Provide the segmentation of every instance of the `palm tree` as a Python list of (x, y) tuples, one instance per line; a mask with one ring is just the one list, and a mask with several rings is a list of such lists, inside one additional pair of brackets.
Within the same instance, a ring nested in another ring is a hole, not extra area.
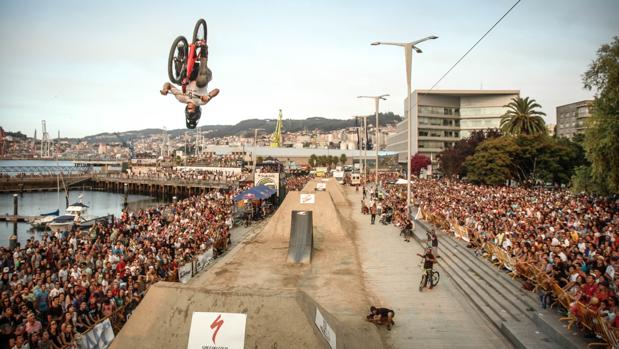
[(309, 164), (313, 167), (315, 167), (317, 162), (317, 156), (315, 154), (311, 154), (309, 160)]
[(505, 105), (509, 110), (501, 117), (500, 127), (503, 132), (507, 134), (518, 135), (522, 134), (529, 135), (534, 135), (547, 133), (545, 122), (543, 118), (546, 114), (536, 109), (542, 107), (535, 100), (528, 97), (523, 98), (519, 97), (514, 97), (509, 104)]
[(344, 166), (347, 160), (347, 158), (346, 154), (343, 154), (343, 152), (340, 156), (339, 160), (342, 166)]

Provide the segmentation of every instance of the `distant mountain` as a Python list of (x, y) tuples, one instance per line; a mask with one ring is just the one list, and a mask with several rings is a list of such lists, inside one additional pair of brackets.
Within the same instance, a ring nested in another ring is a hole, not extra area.
[[(256, 128), (263, 129), (267, 132), (273, 132), (277, 123), (277, 119), (248, 119), (240, 122), (234, 125), (212, 125), (200, 126), (199, 129), (204, 132), (206, 137), (210, 138), (230, 136), (252, 135)], [(320, 117), (309, 117), (311, 118), (297, 120), (293, 119), (283, 119), (283, 126), (284, 132), (314, 131), (315, 130), (325, 132), (357, 126), (354, 118), (348, 119), (331, 119)], [(145, 129), (117, 133), (126, 141), (130, 141), (158, 134), (162, 134), (163, 129)], [(91, 143), (100, 143), (119, 142), (118, 137), (113, 133), (107, 132), (85, 137), (81, 140)], [(401, 116), (388, 111), (388, 113), (379, 113), (379, 121), (381, 125), (392, 124), (396, 124), (402, 120)], [(188, 132), (196, 132), (195, 130), (179, 129), (168, 130), (168, 136), (175, 137)], [(374, 114), (367, 118), (368, 125), (374, 125)]]

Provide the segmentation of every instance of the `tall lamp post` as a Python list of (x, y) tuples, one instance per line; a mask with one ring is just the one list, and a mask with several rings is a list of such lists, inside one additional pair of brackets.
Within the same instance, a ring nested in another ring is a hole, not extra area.
[[(376, 150), (375, 169), (375, 190), (377, 196), (378, 194), (378, 170), (379, 150), (378, 143), (379, 131), (379, 120), (378, 116), (379, 108), (379, 100), (386, 100), (385, 96), (386, 97), (390, 95), (384, 94), (379, 96), (359, 96), (356, 98), (366, 98), (373, 99), (375, 104), (376, 129), (376, 140), (374, 146)], [(366, 145), (367, 147), (367, 142)]]
[(406, 77), (407, 83), (407, 93), (408, 103), (407, 107), (408, 111), (407, 126), (407, 201), (406, 205), (408, 214), (410, 215), (411, 187), (411, 153), (412, 123), (412, 97), (411, 84), (412, 50), (418, 53), (422, 53), (422, 50), (415, 46), (418, 44), (428, 40), (436, 39), (439, 37), (433, 35), (411, 42), (400, 43), (394, 42), (374, 42), (370, 45), (390, 45), (403, 47), (405, 52)]
[(258, 131), (264, 131), (264, 129), (262, 128), (255, 128), (254, 131), (254, 138), (252, 154), (252, 176), (254, 177), (253, 179), (255, 180), (256, 160), (257, 140)]
[(361, 144), (363, 148), (363, 172), (365, 180), (367, 180), (367, 117), (369, 116), (358, 116), (358, 118), (362, 118), (363, 120), (363, 133), (362, 137), (363, 141), (362, 140)]

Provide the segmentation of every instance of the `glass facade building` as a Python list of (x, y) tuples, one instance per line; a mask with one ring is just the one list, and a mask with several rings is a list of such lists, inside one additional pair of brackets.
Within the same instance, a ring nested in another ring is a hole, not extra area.
[[(415, 90), (411, 96), (412, 113), (412, 127), (411, 154), (421, 153), (436, 161), (436, 155), (445, 149), (451, 147), (459, 140), (468, 137), (472, 131), (499, 128), (501, 116), (508, 110), (505, 106), (513, 98), (519, 96), (519, 90)], [(408, 98), (405, 102), (405, 120), (398, 124), (396, 134), (387, 140), (387, 150), (399, 152), (399, 162), (406, 162), (407, 131), (408, 105)]]

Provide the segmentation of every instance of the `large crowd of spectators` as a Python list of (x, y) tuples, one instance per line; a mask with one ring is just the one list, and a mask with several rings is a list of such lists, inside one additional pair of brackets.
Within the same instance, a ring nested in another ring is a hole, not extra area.
[(114, 314), (127, 318), (141, 299), (149, 285), (159, 280), (176, 280), (177, 268), (213, 246), (215, 255), (229, 244), (229, 230), (232, 220), (232, 195), (215, 192), (191, 197), (166, 206), (129, 213), (125, 212), (111, 224), (98, 224), (89, 230), (75, 230), (45, 236), (40, 240), (29, 239), (25, 245), (12, 250), (0, 246), (0, 269), (2, 273), (0, 280), (0, 348), (11, 348), (24, 349), (72, 347), (77, 334), (85, 332), (99, 320)]
[(287, 191), (299, 191), (303, 189), (308, 182), (312, 179), (313, 179), (313, 176), (306, 175), (302, 175), (300, 176), (288, 176), (286, 179), (286, 183), (285, 183)]
[[(505, 250), (507, 254), (519, 262), (535, 266), (552, 278), (576, 300), (598, 313), (615, 327), (619, 327), (619, 319), (616, 315), (616, 305), (619, 300), (619, 199), (570, 193), (567, 189), (514, 187), (492, 187), (475, 185), (457, 180), (423, 180), (415, 179), (412, 188), (414, 205), (435, 216), (454, 222), (475, 234), (471, 234), (470, 247), (480, 249), (489, 242)], [(405, 217), (396, 218), (399, 212), (405, 212), (406, 185), (385, 185), (387, 192), (381, 205), (394, 207), (397, 211), (393, 221), (401, 225)], [(549, 292), (541, 297), (542, 306), (548, 306), (552, 300)]]

